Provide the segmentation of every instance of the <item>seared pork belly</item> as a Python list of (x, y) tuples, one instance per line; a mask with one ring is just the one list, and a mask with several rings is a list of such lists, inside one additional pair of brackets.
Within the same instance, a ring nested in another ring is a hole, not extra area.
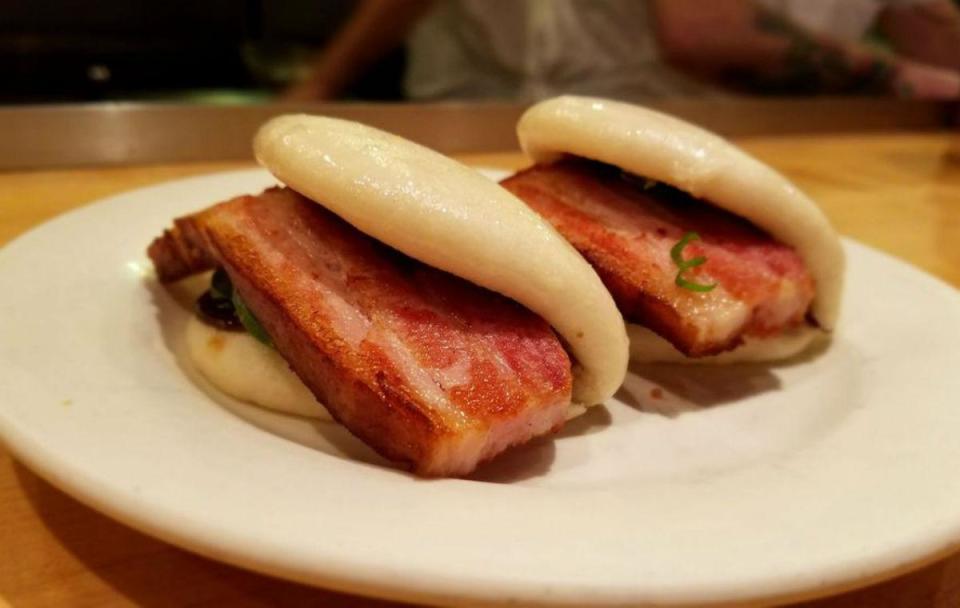
[(217, 265), (214, 253), (202, 229), (203, 212), (197, 214), (175, 219), (173, 227), (164, 231), (162, 235), (154, 240), (148, 248), (148, 255), (152, 260), (159, 279), (163, 282), (171, 282), (201, 272), (212, 269)]
[[(548, 165), (537, 165), (506, 179), (500, 183), (548, 220), (595, 268), (627, 321), (646, 326), (672, 343), (681, 352), (692, 357), (714, 354), (737, 347), (745, 336), (767, 337), (803, 324), (815, 293), (814, 281), (796, 250), (780, 243), (745, 220), (670, 187), (629, 176), (612, 166), (570, 157)], [(703, 255), (708, 262), (684, 272), (684, 278), (699, 284), (717, 284), (711, 291), (699, 292), (675, 285), (678, 269), (669, 252), (689, 232), (696, 232), (701, 239), (691, 241), (682, 252), (686, 260)]]
[[(511, 300), (423, 264), (371, 239), (317, 204), (288, 189), (272, 189), (258, 196), (238, 197), (176, 224), (199, 229), (190, 243), (208, 248), (210, 257), (225, 268), (235, 288), (295, 372), (340, 423), (387, 458), (408, 463), (419, 475), (463, 475), (508, 447), (560, 428), (571, 401), (571, 361), (547, 322)], [(203, 267), (190, 247), (176, 247), (184, 238), (176, 228), (156, 240), (149, 250), (161, 278), (172, 280), (188, 268)]]

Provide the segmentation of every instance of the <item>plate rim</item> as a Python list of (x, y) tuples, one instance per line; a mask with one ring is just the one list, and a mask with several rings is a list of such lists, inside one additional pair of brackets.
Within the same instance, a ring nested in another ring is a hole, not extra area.
[[(118, 507), (95, 492), (96, 479), (87, 479), (83, 469), (56, 462), (56, 450), (30, 444), (31, 438), (18, 432), (13, 421), (7, 420), (0, 405), (0, 438), (16, 459), (53, 485), (88, 506), (126, 525), (191, 552), (248, 569), (315, 586), (395, 600), (441, 602), (467, 599), (472, 602), (495, 604), (542, 599), (538, 593), (528, 595), (529, 589), (518, 588), (494, 598), (484, 590), (477, 594), (468, 594), (460, 581), (450, 580), (438, 587), (435, 580), (427, 587), (410, 586), (411, 580), (389, 585), (390, 576), (368, 572), (364, 576), (349, 568), (325, 578), (318, 578), (316, 569), (300, 573), (270, 563), (260, 562), (213, 545), (198, 545), (196, 536), (179, 533), (153, 521), (148, 512), (138, 512), (124, 495), (122, 502), (127, 508)], [(923, 552), (923, 556), (861, 578), (837, 580), (817, 589), (796, 590), (781, 595), (753, 594), (716, 600), (725, 604), (744, 602), (802, 600), (858, 587), (912, 571), (953, 552), (960, 546), (960, 517), (957, 518), (952, 540), (936, 552)], [(0, 249), (0, 262), (56, 222), (69, 222), (94, 208), (175, 184), (226, 178), (238, 174), (246, 176), (265, 173), (259, 169), (240, 169), (198, 175), (160, 182), (93, 201), (54, 217), (20, 234)], [(914, 274), (939, 290), (944, 289), (960, 303), (960, 291), (945, 281), (922, 270), (894, 255), (845, 238), (845, 247), (860, 248), (870, 255), (877, 256), (886, 264), (897, 265), (899, 271)], [(550, 604), (578, 604), (585, 601), (615, 604), (633, 600), (614, 594), (608, 597), (597, 594), (598, 589), (583, 589), (587, 595), (569, 594), (551, 598)], [(672, 604), (680, 605), (703, 602), (704, 598), (696, 595)]]

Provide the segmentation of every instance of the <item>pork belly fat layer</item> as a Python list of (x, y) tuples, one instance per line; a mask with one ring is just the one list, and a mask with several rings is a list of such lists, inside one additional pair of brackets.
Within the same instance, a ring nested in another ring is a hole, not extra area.
[(261, 195), (238, 198), (204, 212), (200, 221), (217, 260), (225, 267), (239, 293), (272, 337), (275, 345), (301, 379), (344, 426), (387, 458), (408, 463), (422, 475), (461, 475), (510, 446), (561, 427), (570, 400), (572, 380), (570, 359), (546, 322), (510, 300), (411, 259), (367, 237), (320, 206), (287, 189), (272, 189)]
[[(662, 184), (654, 186), (608, 165), (570, 157), (549, 165), (537, 165), (506, 179), (500, 183), (548, 220), (595, 268), (628, 321), (649, 327), (689, 357), (704, 356), (735, 348), (745, 336), (768, 337), (802, 324), (815, 294), (814, 281), (796, 250), (780, 243), (745, 220)], [(708, 292), (695, 292), (675, 285), (677, 268), (670, 256), (670, 249), (689, 231), (697, 232), (702, 239), (691, 243), (684, 249), (684, 258), (706, 256), (707, 263), (685, 272), (684, 277), (702, 284), (717, 283), (717, 287)]]

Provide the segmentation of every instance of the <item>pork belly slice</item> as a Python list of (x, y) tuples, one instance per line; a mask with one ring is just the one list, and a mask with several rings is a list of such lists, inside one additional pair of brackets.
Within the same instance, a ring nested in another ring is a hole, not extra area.
[[(680, 351), (692, 358), (714, 354), (737, 347), (745, 336), (768, 337), (803, 324), (815, 293), (814, 281), (797, 252), (768, 235), (745, 220), (663, 184), (648, 183), (605, 164), (568, 157), (550, 165), (537, 165), (504, 180), (500, 183), (548, 220), (596, 269), (627, 321), (646, 326), (672, 343)], [(703, 284), (718, 284), (709, 292), (692, 291), (674, 284), (678, 269), (670, 255), (671, 248), (689, 231), (697, 232), (701, 238), (688, 244), (683, 253), (685, 259), (704, 255), (708, 262), (684, 273), (684, 278)]]
[[(240, 197), (212, 208), (177, 225), (201, 226), (202, 237), (193, 242), (206, 243), (216, 261), (225, 267), (236, 289), (296, 373), (339, 422), (385, 457), (409, 464), (416, 473), (427, 476), (462, 475), (508, 447), (561, 428), (571, 397), (571, 361), (547, 322), (511, 300), (413, 260), (364, 235), (317, 204), (288, 189), (271, 189), (259, 196)], [(189, 264), (166, 246), (179, 238), (176, 230), (157, 239), (150, 254), (160, 265), (174, 257), (171, 273), (158, 268), (160, 276), (174, 276)]]
[(197, 214), (175, 219), (172, 228), (164, 230), (163, 234), (151, 243), (147, 252), (153, 263), (160, 282), (172, 282), (200, 272), (213, 269), (217, 264), (213, 249), (202, 230), (202, 221), (205, 211)]

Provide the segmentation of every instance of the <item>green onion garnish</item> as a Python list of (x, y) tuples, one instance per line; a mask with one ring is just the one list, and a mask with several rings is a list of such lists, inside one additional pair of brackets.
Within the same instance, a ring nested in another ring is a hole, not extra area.
[(257, 319), (239, 296), (235, 290), (233, 290), (232, 300), (236, 315), (246, 331), (259, 341), (267, 346), (273, 347), (272, 339)]
[(686, 260), (683, 257), (683, 250), (692, 240), (699, 240), (699, 235), (695, 232), (690, 231), (684, 234), (682, 238), (671, 248), (670, 253), (671, 258), (678, 267), (678, 271), (675, 280), (675, 284), (680, 287), (693, 291), (702, 292), (709, 292), (718, 285), (715, 283), (707, 285), (687, 280), (682, 276), (686, 271), (701, 265), (707, 261), (706, 257), (700, 256)]

